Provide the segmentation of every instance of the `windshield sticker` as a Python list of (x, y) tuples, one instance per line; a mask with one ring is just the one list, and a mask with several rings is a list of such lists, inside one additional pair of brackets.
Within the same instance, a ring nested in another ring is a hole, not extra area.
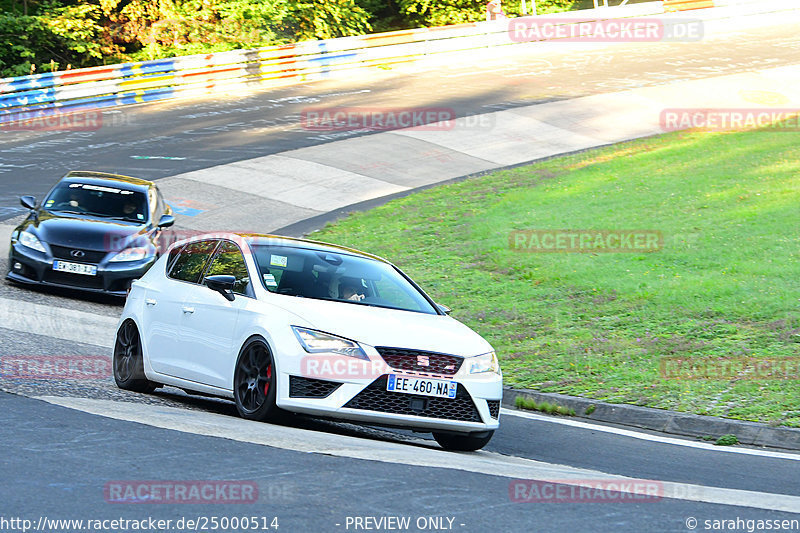
[(48, 200), (46, 203), (46, 207), (49, 207), (54, 204), (54, 200)]
[(139, 214), (136, 215), (137, 219), (142, 220), (144, 219), (144, 215), (139, 213)]
[(265, 283), (268, 287), (276, 287), (277, 285), (274, 275), (270, 274), (264, 274), (263, 276)]
[(119, 194), (133, 194), (133, 191), (124, 190), (116, 188), (109, 187), (97, 185), (88, 184), (80, 183), (73, 183), (69, 185), (69, 188), (81, 188), (85, 190), (91, 190), (101, 192), (105, 192)]
[(286, 256), (274, 255), (270, 255), (270, 265), (273, 266), (283, 267), (287, 267), (288, 262), (288, 258)]

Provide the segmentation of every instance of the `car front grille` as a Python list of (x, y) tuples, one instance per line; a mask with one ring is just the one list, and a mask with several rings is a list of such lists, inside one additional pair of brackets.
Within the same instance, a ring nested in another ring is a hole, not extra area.
[[(54, 245), (50, 244), (50, 248), (55, 258), (78, 263), (97, 264), (102, 261), (108, 252), (102, 251), (89, 250), (78, 248), (74, 248)], [(71, 254), (74, 252), (79, 252), (83, 254), (81, 257), (76, 257)]]
[(342, 385), (340, 383), (333, 382), (319, 379), (314, 379), (295, 376), (290, 376), (289, 392), (289, 396), (295, 398), (326, 398)]
[(378, 352), (384, 360), (391, 368), (421, 375), (442, 376), (451, 377), (457, 373), (463, 362), (463, 357), (418, 350), (383, 347), (375, 347)]
[(499, 418), (500, 400), (487, 400), (489, 411), (492, 418), (497, 419)]
[(454, 399), (423, 396), (392, 392), (386, 390), (388, 376), (381, 376), (348, 402), (344, 408), (375, 411), (396, 414), (417, 416), (458, 421), (481, 422), (481, 418), (471, 397), (465, 388), (461, 384), (457, 384), (457, 393)]

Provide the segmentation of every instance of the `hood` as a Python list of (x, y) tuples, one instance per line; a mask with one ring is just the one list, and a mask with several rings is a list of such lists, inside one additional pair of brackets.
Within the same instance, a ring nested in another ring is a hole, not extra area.
[(110, 251), (123, 249), (139, 236), (146, 234), (146, 226), (98, 219), (79, 218), (55, 215), (48, 213), (41, 213), (38, 222), (33, 221), (27, 230), (36, 234), (38, 238), (44, 242), (55, 245), (101, 251)]
[(467, 357), (483, 354), (492, 350), (491, 345), (471, 329), (449, 316), (427, 314), (332, 301), (317, 300), (290, 296), (277, 295), (275, 303), (284, 309), (303, 318), (315, 329), (340, 336), (369, 345), (424, 350)]

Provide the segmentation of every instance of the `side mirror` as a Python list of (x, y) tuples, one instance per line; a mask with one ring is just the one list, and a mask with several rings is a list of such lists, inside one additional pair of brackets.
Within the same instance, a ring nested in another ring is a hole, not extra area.
[(449, 315), (450, 314), (452, 310), (448, 307), (442, 304), (437, 303), (436, 305), (440, 311), (447, 315)]
[(22, 206), (30, 210), (34, 210), (35, 208), (36, 200), (34, 196), (27, 195), (20, 197), (20, 202)]
[(174, 216), (165, 214), (166, 215), (162, 215), (158, 223), (158, 227), (160, 228), (164, 228), (172, 226), (175, 222), (175, 218)]
[(235, 297), (232, 291), (235, 283), (235, 277), (231, 275), (213, 275), (205, 278), (205, 285), (209, 287), (210, 289), (218, 292), (229, 301), (233, 301)]

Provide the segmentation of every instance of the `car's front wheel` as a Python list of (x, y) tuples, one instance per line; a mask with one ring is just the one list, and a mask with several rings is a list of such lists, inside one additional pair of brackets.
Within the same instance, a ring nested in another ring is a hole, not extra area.
[(241, 349), (234, 375), (234, 398), (238, 412), (243, 418), (251, 420), (264, 421), (276, 418), (280, 411), (276, 405), (277, 383), (275, 367), (271, 352), (265, 342), (261, 339), (256, 337), (249, 340)]
[(461, 434), (433, 432), (433, 437), (444, 449), (454, 451), (475, 451), (484, 447), (492, 438), (494, 431), (486, 431), (478, 433), (467, 433)]
[(141, 339), (136, 324), (131, 320), (126, 320), (118, 330), (115, 343), (112, 362), (114, 379), (119, 388), (136, 392), (149, 393), (154, 391), (159, 385), (148, 380), (144, 373)]

